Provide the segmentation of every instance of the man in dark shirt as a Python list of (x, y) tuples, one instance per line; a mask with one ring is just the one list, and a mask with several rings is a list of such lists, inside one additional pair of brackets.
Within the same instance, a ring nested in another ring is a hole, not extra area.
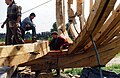
[(5, 0), (5, 2), (8, 6), (9, 5), (7, 9), (7, 18), (1, 27), (2, 29), (6, 23), (7, 30), (6, 34), (6, 38), (5, 43), (7, 45), (16, 44), (20, 44), (24, 43), (24, 42), (21, 37), (20, 26), (21, 12), (21, 7), (16, 5), (14, 1), (15, 0)]
[[(50, 49), (51, 50), (60, 50), (62, 48), (66, 49), (66, 47), (67, 49), (69, 45), (67, 41), (63, 38), (57, 35), (59, 34), (55, 31), (51, 33), (51, 34), (53, 38), (51, 42), (49, 43)], [(58, 67), (56, 70), (57, 75), (55, 76), (59, 76), (60, 74), (60, 69)]]
[(51, 34), (53, 38), (51, 42), (49, 44), (51, 50), (60, 50), (60, 48), (66, 46), (67, 47), (69, 45), (67, 41), (63, 38), (57, 35), (59, 34), (55, 31), (56, 32), (52, 32)]

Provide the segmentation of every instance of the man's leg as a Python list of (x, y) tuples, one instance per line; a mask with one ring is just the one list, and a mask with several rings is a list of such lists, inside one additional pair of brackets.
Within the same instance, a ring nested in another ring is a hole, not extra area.
[(24, 30), (21, 28), (20, 27), (21, 32), (21, 36), (24, 41), (25, 34), (25, 30)]
[(32, 36), (33, 38), (36, 37), (36, 30), (34, 26), (31, 27), (32, 31)]
[(6, 27), (6, 36), (5, 41), (5, 45), (11, 45), (13, 43), (11, 41), (12, 33), (9, 27), (9, 24), (7, 22)]
[(57, 76), (60, 76), (60, 69), (58, 69), (60, 68), (56, 69)]
[[(22, 36), (21, 38), (19, 31), (20, 33), (19, 28), (15, 27), (12, 27), (10, 28), (14, 37), (13, 40), (13, 44), (23, 44), (24, 42), (22, 38)], [(15, 40), (15, 41), (14, 42), (14, 40)]]
[(27, 26), (26, 31), (31, 30), (32, 30), (32, 37), (35, 36), (36, 36), (36, 30), (34, 26), (30, 26), (32, 27), (28, 27)]
[(27, 28), (27, 30), (32, 30), (32, 38), (33, 42), (36, 42), (36, 30), (34, 26), (30, 26), (32, 27)]

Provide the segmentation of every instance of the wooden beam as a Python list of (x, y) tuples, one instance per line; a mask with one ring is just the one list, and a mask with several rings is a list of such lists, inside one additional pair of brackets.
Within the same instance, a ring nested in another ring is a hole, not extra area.
[[(116, 55), (120, 50), (120, 44), (117, 44), (120, 42), (120, 38), (118, 39), (117, 39), (113, 42), (110, 43), (106, 45), (100, 45), (102, 46), (98, 47), (98, 50), (99, 54), (105, 52), (105, 55), (104, 53), (101, 57), (100, 55), (100, 58), (103, 58), (110, 55), (112, 57), (110, 57), (108, 61), (108, 59), (104, 60), (101, 60), (101, 64), (106, 64), (109, 60), (113, 58), (114, 55), (115, 57), (115, 53)], [(95, 56), (95, 52), (93, 48), (92, 48), (88, 50), (83, 53), (74, 55), (73, 54), (70, 56), (62, 58), (59, 58), (59, 67), (63, 67), (70, 64), (71, 63), (73, 63), (77, 61), (81, 60), (81, 61), (90, 57), (91, 57)], [(91, 61), (89, 62), (87, 61), (84, 61), (85, 63), (81, 62), (81, 65), (83, 63), (84, 68), (87, 64), (87, 66), (93, 66), (97, 65), (97, 63), (93, 63), (93, 61), (96, 62), (94, 61), (98, 62), (97, 61), (96, 57), (93, 57), (96, 59), (91, 59)], [(89, 63), (86, 64), (86, 62), (87, 62)], [(109, 53), (106, 52), (111, 52)], [(113, 56), (112, 55), (113, 53)], [(91, 64), (92, 63), (94, 64)]]
[[(94, 56), (91, 56), (87, 58), (86, 58), (83, 60), (76, 61), (72, 63), (67, 64), (64, 66), (61, 67), (65, 68), (75, 68), (80, 67), (78, 68), (83, 67), (93, 67), (98, 65), (98, 62), (96, 58), (96, 55), (92, 55)], [(117, 53), (119, 53), (120, 49), (120, 47), (118, 48), (118, 47), (111, 50), (100, 53), (100, 55), (101, 65), (105, 65), (113, 58), (114, 58)], [(119, 49), (119, 50), (118, 51), (118, 49)]]
[[(53, 63), (57, 62), (57, 58), (56, 60), (52, 60), (53, 59), (51, 56), (50, 60), (51, 58), (51, 62), (49, 59), (46, 59), (47, 60), (49, 60), (49, 63), (48, 65), (48, 62), (44, 63), (46, 62), (43, 63), (41, 62), (42, 60), (42, 58), (41, 61), (40, 60), (36, 60), (39, 62), (39, 65), (35, 65), (35, 67), (33, 67), (33, 70), (38, 70), (42, 68), (49, 68), (49, 65), (50, 63), (52, 65), (50, 65), (52, 69), (53, 68), (58, 68), (56, 67), (63, 68), (67, 68), (82, 67), (92, 67), (98, 65), (98, 64), (94, 50), (95, 49), (90, 49), (88, 50), (87, 51), (87, 52), (79, 54), (69, 55), (64, 57), (58, 58), (58, 64), (56, 65)], [(104, 65), (105, 65), (117, 54), (120, 50), (120, 44), (117, 44), (120, 42), (120, 38), (117, 39), (113, 42), (106, 45), (102, 45), (102, 46), (98, 48), (101, 60), (101, 64)], [(44, 62), (45, 60), (45, 58), (44, 60), (43, 58)]]
[[(44, 68), (49, 68), (49, 66), (51, 66), (51, 68), (57, 68), (57, 67), (61, 68), (65, 68), (80, 67), (90, 67), (98, 65), (95, 52), (93, 48), (89, 48), (91, 49), (87, 50), (83, 53), (73, 54), (64, 56), (64, 55), (61, 57), (60, 58), (58, 54), (58, 59), (57, 56), (55, 60), (55, 57), (52, 57), (48, 56), (45, 58), (38, 59), (35, 61), (33, 61), (33, 64), (32, 62), (30, 63), (34, 65), (34, 64), (38, 64), (40, 65), (35, 68), (36, 69), (32, 68), (35, 70), (39, 69), (38, 68), (38, 67), (42, 68), (46, 67)], [(102, 45), (98, 47), (98, 49), (100, 56), (101, 60), (101, 64), (104, 65), (108, 62), (119, 52), (120, 52), (120, 44), (117, 43), (120, 43), (120, 38), (116, 38), (113, 42), (109, 43), (106, 45)], [(50, 63), (51, 65), (49, 65)], [(50, 58), (47, 58), (48, 57)]]
[(0, 58), (12, 56), (17, 55), (23, 54), (35, 52), (33, 53), (39, 53), (41, 51), (45, 52), (49, 51), (48, 41), (37, 41), (39, 42), (25, 44), (11, 45), (4, 46), (0, 46)]
[(84, 18), (85, 20), (84, 15), (84, 0), (77, 0), (77, 12), (76, 13), (78, 14), (75, 14), (79, 17), (80, 25), (80, 29), (82, 32), (83, 27), (85, 23)]
[(93, 6), (93, 0), (90, 0), (90, 12), (92, 10)]
[(63, 1), (65, 0), (56, 0), (56, 20), (58, 31), (60, 36), (64, 37), (69, 43), (72, 43), (72, 41), (68, 35), (67, 30), (66, 32), (65, 19), (65, 6)]
[(53, 50), (49, 52), (48, 51), (47, 55), (44, 56), (44, 57), (30, 61), (27, 62), (19, 65), (20, 66), (27, 66), (31, 65), (29, 66), (37, 64), (42, 64), (46, 62), (46, 64), (47, 66), (47, 63), (52, 62), (53, 64), (53, 62), (57, 63), (57, 59), (62, 57), (66, 57), (67, 56), (67, 52), (61, 52), (60, 50), (56, 51)]
[[(111, 16), (109, 20), (108, 20), (104, 26), (108, 26), (109, 24), (109, 26), (100, 37), (96, 43), (98, 46), (107, 36), (106, 35), (110, 32), (112, 28), (114, 28), (115, 25), (119, 22), (120, 14), (119, 9), (120, 11), (120, 4), (117, 9), (116, 9), (114, 14), (113, 12), (113, 16)], [(115, 21), (112, 21), (113, 20)]]
[[(98, 31), (102, 28), (100, 27), (103, 27), (103, 25), (110, 13), (113, 9), (116, 1), (115, 0), (113, 1), (111, 0), (107, 5), (107, 2), (105, 6), (108, 8), (104, 8), (103, 6), (104, 10), (103, 8), (103, 14), (101, 14), (98, 20), (98, 22), (97, 22), (92, 34), (91, 34), (94, 39), (95, 35), (97, 35), (97, 31), (99, 33)], [(83, 46), (89, 43), (90, 42), (90, 38), (88, 39), (87, 40), (84, 44)], [(97, 40), (96, 39), (96, 41), (97, 41)]]
[[(16, 46), (19, 46), (19, 45), (10, 46), (5, 46), (7, 47), (3, 46), (0, 46), (2, 50), (1, 50), (0, 65), (1, 66), (11, 66), (18, 65), (22, 63), (28, 62), (29, 61), (34, 60), (43, 56), (47, 54), (48, 51), (49, 53), (49, 49), (48, 42), (44, 42), (44, 40), (42, 44), (42, 42), (38, 42), (31, 44), (26, 44), (20, 45), (21, 46), (16, 49)], [(18, 51), (18, 48), (20, 49)]]
[(69, 29), (71, 33), (74, 38), (74, 39), (78, 36), (77, 32), (78, 32), (75, 27), (74, 24), (75, 26), (75, 15), (73, 9), (71, 8), (71, 4), (73, 4), (73, 0), (68, 0), (68, 15), (69, 25)]
[(99, 20), (101, 16), (99, 15), (103, 15), (104, 17), (104, 12), (106, 11), (103, 11), (103, 9), (108, 8), (110, 7), (106, 6), (107, 4), (106, 3), (110, 4), (109, 3), (111, 4), (112, 1), (114, 5), (115, 0), (111, 0), (107, 1), (103, 0), (97, 0), (94, 5), (93, 7), (94, 7), (90, 14), (85, 27), (81, 33), (79, 34), (78, 38), (77, 38), (72, 46), (70, 46), (69, 53), (78, 51), (81, 47), (82, 49), (83, 44), (85, 43), (88, 38), (89, 40), (89, 34), (91, 34), (96, 26), (96, 23), (99, 23), (98, 19)]
[[(106, 37), (105, 38), (106, 33), (107, 35), (111, 29), (116, 25), (119, 20), (120, 16), (120, 13), (117, 11), (120, 10), (120, 4), (114, 12), (105, 23), (96, 34), (94, 37), (94, 40), (97, 44), (98, 45), (103, 41), (104, 41)], [(85, 45), (84, 49), (86, 50), (87, 49), (91, 46), (92, 46), (92, 44), (90, 41), (89, 43)]]
[(73, 0), (68, 0), (69, 5), (70, 4), (73, 4)]
[(83, 10), (82, 11), (83, 7), (82, 9), (83, 0), (76, 0), (77, 2), (77, 15), (81, 15)]
[(69, 28), (71, 33), (75, 40), (76, 37), (77, 39), (78, 34), (75, 29), (73, 25), (74, 24), (70, 24)]
[(107, 38), (102, 42), (102, 44), (106, 44), (113, 39), (114, 39), (114, 38), (120, 31), (120, 20), (117, 25), (107, 34)]
[[(31, 54), (27, 53), (29, 54), (24, 54), (13, 56), (8, 57), (10, 58), (5, 57), (7, 58), (0, 58), (0, 66), (11, 66), (9, 67), (16, 65), (17, 65), (30, 61), (37, 59), (45, 55), (41, 53), (39, 54)], [(5, 63), (6, 62), (8, 63)]]

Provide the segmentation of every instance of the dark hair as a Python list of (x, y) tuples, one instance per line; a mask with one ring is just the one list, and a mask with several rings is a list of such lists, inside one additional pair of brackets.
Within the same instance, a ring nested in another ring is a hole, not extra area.
[(30, 16), (32, 16), (36, 17), (35, 13), (31, 13)]
[(53, 31), (51, 34), (51, 35), (55, 34), (53, 35), (58, 35), (58, 32), (57, 31)]
[(12, 1), (12, 4), (15, 4), (15, 1), (13, 0), (9, 0)]

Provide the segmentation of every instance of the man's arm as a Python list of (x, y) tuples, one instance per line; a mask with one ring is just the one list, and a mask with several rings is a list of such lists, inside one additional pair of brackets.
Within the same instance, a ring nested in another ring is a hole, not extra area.
[(21, 17), (22, 16), (18, 16), (17, 19), (16, 23), (20, 23)]
[(4, 25), (7, 23), (8, 19), (7, 17), (6, 19), (1, 26), (1, 28), (4, 28)]
[(21, 14), (22, 7), (20, 6), (16, 6), (17, 19), (16, 22), (17, 27), (19, 27), (20, 26)]
[(33, 21), (32, 23), (29, 17), (26, 17), (23, 21), (27, 24), (31, 26), (34, 26)]

